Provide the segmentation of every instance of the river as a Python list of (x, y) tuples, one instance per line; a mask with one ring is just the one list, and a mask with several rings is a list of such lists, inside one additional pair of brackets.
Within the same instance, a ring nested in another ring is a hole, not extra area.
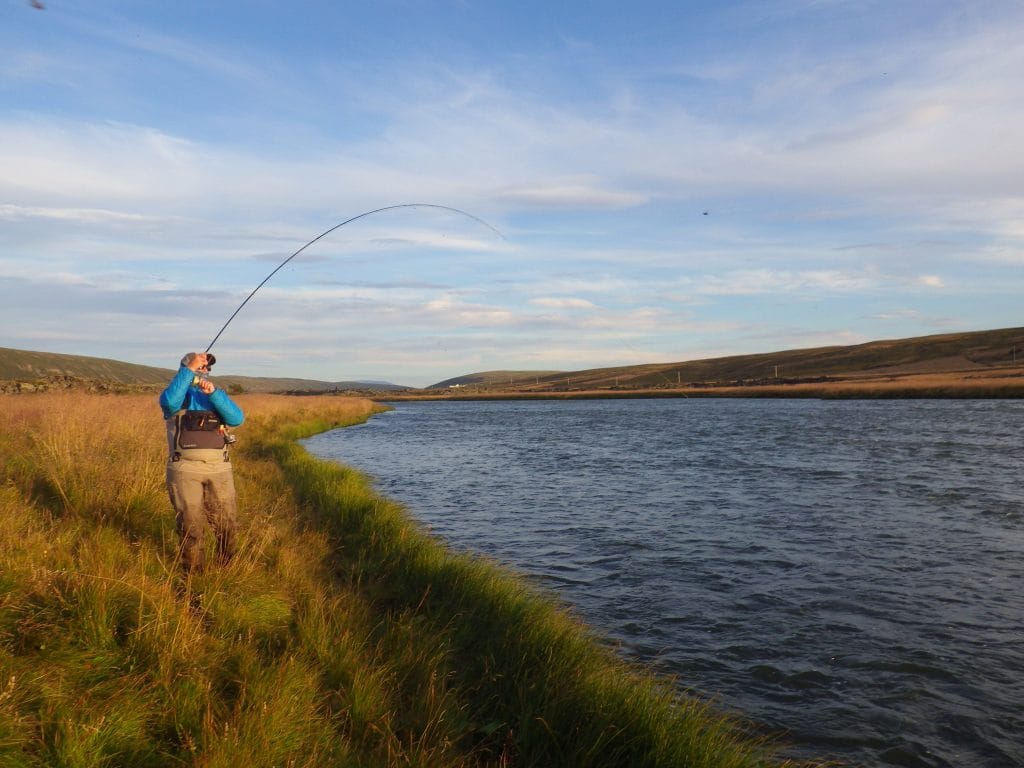
[(614, 400), (398, 403), (366, 424), (320, 435), (304, 442), (311, 452), (366, 471), (380, 492), (405, 504), (412, 515), (455, 548), (469, 548), (508, 564), (553, 590), (585, 620), (633, 655), (782, 739), (787, 757), (841, 760), (864, 766), (1024, 766), (1024, 459), (1024, 403), (1017, 401), (849, 401), (732, 399), (630, 399)]

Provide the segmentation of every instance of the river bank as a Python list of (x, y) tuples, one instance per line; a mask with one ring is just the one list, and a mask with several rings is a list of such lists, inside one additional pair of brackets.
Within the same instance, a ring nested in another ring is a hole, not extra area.
[(622, 659), (605, 641), (552, 598), (485, 558), (452, 552), (411, 520), (402, 506), (376, 494), (359, 471), (311, 457), (295, 440), (369, 418), (375, 406), (363, 398), (238, 397), (246, 412), (234, 463), (241, 508), (239, 553), (231, 564), (184, 581), (179, 572), (173, 517), (162, 486), (166, 445), (153, 396), (72, 393), (0, 396), (0, 575), (0, 762), (11, 765), (186, 764), (213, 766), (329, 765), (460, 766), (536, 765), (749, 767), (784, 765), (737, 720), (726, 718), (695, 696), (680, 697), (674, 684)]

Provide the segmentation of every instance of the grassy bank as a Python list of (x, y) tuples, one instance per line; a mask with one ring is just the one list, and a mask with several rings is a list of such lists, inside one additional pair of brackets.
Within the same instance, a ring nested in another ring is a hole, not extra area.
[(622, 661), (567, 612), (511, 573), (481, 559), (450, 552), (418, 528), (399, 505), (377, 496), (358, 472), (313, 459), (293, 442), (300, 437), (367, 418), (374, 405), (364, 400), (254, 396), (239, 398), (249, 417), (241, 430), (234, 464), (241, 506), (239, 554), (229, 566), (183, 581), (177, 566), (173, 516), (163, 488), (164, 428), (153, 396), (47, 395), (0, 396), (0, 727), (0, 766), (332, 766), (776, 766), (759, 745), (742, 737), (736, 724), (676, 692), (674, 686)]

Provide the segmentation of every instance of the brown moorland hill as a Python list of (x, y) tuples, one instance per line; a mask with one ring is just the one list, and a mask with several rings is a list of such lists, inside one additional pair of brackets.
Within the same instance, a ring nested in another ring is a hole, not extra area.
[(1024, 397), (1024, 327), (986, 331), (954, 333), (904, 339), (874, 341), (857, 345), (813, 348), (670, 363), (623, 366), (539, 375), (529, 372), (502, 372), (502, 380), (474, 373), (451, 381), (471, 381), (457, 390), (443, 393), (448, 397), (505, 396), (611, 395), (620, 394), (783, 396), (837, 396)]

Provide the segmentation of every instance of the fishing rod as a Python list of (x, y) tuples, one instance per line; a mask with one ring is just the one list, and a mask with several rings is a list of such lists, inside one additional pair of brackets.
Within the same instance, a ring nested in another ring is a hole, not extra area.
[(356, 215), (326, 230), (309, 241), (285, 259), (261, 281), (233, 312), (206, 348), (205, 353), (209, 353), (213, 346), (240, 311), (271, 278), (294, 258), (322, 238), (348, 224), (371, 215), (391, 210), (407, 208), (428, 208), (446, 210), (469, 218), (485, 226), (504, 240), (507, 240), (502, 233), (489, 223), (465, 211), (450, 206), (426, 203), (407, 203), (382, 207)]

